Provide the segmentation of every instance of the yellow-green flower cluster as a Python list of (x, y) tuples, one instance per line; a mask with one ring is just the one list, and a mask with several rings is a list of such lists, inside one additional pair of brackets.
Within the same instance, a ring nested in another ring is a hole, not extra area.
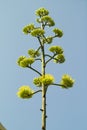
[(58, 54), (60, 55), (55, 56), (54, 62), (57, 63), (64, 63), (65, 62), (65, 58), (63, 54)]
[(38, 8), (40, 9), (36, 10), (35, 14), (40, 17), (45, 16), (49, 14), (49, 11), (46, 9), (42, 7), (43, 8)]
[(30, 58), (28, 58), (24, 56), (21, 56), (19, 57), (17, 62), (19, 66), (24, 67), (22, 68), (29, 67), (27, 66), (33, 64), (34, 60), (35, 62), (34, 58), (28, 57)]
[(54, 28), (53, 31), (55, 34), (55, 36), (59, 37), (60, 39), (63, 35), (63, 31), (57, 28)]
[(46, 37), (46, 40), (48, 44), (52, 43), (53, 38), (51, 37), (53, 36), (48, 36), (50, 37)]
[(31, 35), (35, 37), (40, 37), (44, 35), (45, 31), (44, 30), (40, 28), (35, 28), (37, 29), (33, 29), (31, 32)]
[(40, 56), (40, 55), (39, 51), (33, 50), (35, 49), (32, 49), (28, 50), (28, 55), (29, 53), (30, 57), (35, 58), (39, 56)]
[(37, 20), (38, 23), (42, 23), (46, 26), (50, 26), (49, 27), (56, 25), (55, 24), (54, 20), (49, 16), (47, 15), (45, 16), (44, 16), (38, 19)]
[(17, 96), (21, 98), (26, 99), (32, 98), (34, 91), (28, 86), (21, 86), (19, 89), (18, 93), (17, 91)]
[(41, 87), (43, 83), (46, 87), (47, 86), (51, 85), (54, 81), (54, 77), (53, 76), (49, 74), (45, 74), (45, 75), (35, 78), (34, 78), (33, 82), (36, 86)]
[(72, 79), (72, 77), (67, 74), (64, 74), (62, 77), (62, 79), (60, 83), (62, 86), (63, 84), (62, 88), (68, 88), (72, 87), (75, 81)]
[(41, 87), (42, 86), (41, 77), (42, 76), (35, 78), (34, 77), (33, 82), (37, 87)]
[(54, 26), (55, 24), (54, 20), (49, 16), (44, 16), (41, 18), (41, 22), (42, 22), (49, 26)]
[(63, 51), (62, 47), (58, 46), (51, 46), (49, 49), (49, 51), (53, 52), (55, 54), (62, 54), (63, 52)]
[(25, 34), (29, 34), (34, 28), (34, 24), (28, 24), (30, 25), (26, 25), (23, 29), (23, 31)]
[(42, 39), (42, 43), (45, 44), (45, 43), (50, 44), (52, 43), (53, 39), (53, 37), (52, 36), (48, 36), (48, 37)]

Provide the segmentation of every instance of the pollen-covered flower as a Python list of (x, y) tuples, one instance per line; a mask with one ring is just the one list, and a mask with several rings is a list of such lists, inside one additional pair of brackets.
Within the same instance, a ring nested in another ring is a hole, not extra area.
[(36, 86), (41, 87), (43, 83), (46, 87), (47, 86), (51, 85), (54, 81), (54, 77), (50, 74), (45, 74), (45, 75), (35, 78), (34, 78), (33, 82)]
[(57, 28), (54, 28), (53, 31), (57, 37), (58, 36), (60, 39), (63, 35), (63, 31)]
[(55, 54), (62, 54), (63, 52), (63, 51), (62, 47), (58, 46), (51, 46), (49, 49), (49, 51), (53, 52)]
[(18, 93), (17, 91), (17, 96), (24, 99), (32, 98), (34, 91), (28, 86), (21, 86), (19, 89)]
[(31, 57), (35, 58), (39, 56), (40, 56), (40, 55), (39, 51), (33, 50), (35, 49), (30, 49), (29, 51), (28, 49), (28, 53)]
[(23, 32), (26, 34), (30, 33), (34, 28), (34, 24), (28, 24), (30, 25), (26, 25), (23, 29)]
[(62, 88), (68, 88), (72, 87), (75, 81), (72, 79), (72, 77), (67, 74), (64, 74), (62, 77), (62, 79), (60, 83), (61, 83), (62, 86), (63, 84)]
[(57, 63), (64, 63), (65, 62), (65, 58), (63, 54), (58, 54), (60, 55), (55, 56), (54, 62)]
[(40, 37), (44, 35), (45, 31), (43, 29), (37, 28), (35, 30), (34, 28), (31, 32), (31, 35), (35, 37), (39, 37), (40, 35)]
[(27, 68), (29, 64), (30, 65), (35, 61), (34, 58), (29, 58), (21, 56), (20, 58), (19, 56), (18, 62), (17, 60), (18, 65), (25, 68), (26, 66)]
[(49, 14), (49, 11), (46, 9), (42, 7), (43, 8), (38, 8), (40, 9), (36, 10), (35, 14), (38, 16), (43, 17), (41, 16), (45, 16)]

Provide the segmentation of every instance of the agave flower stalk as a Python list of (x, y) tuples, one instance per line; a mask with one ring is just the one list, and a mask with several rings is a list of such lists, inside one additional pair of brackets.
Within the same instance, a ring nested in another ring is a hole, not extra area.
[[(36, 94), (40, 92), (41, 92), (42, 96), (42, 106), (40, 110), (41, 110), (42, 114), (42, 118), (41, 120), (42, 124), (41, 128), (42, 130), (46, 130), (46, 120), (47, 116), (46, 109), (46, 97), (47, 91), (49, 86), (58, 86), (64, 89), (67, 89), (73, 87), (74, 81), (72, 77), (70, 75), (66, 74), (63, 75), (61, 80), (60, 83), (56, 83), (53, 76), (51, 74), (47, 74), (46, 72), (46, 68), (49, 62), (52, 61), (57, 64), (61, 64), (65, 62), (65, 59), (64, 52), (63, 48), (58, 45), (59, 46), (51, 46), (52, 42), (53, 44), (53, 39), (56, 38), (61, 38), (63, 35), (63, 31), (57, 28), (54, 28), (53, 31), (54, 35), (52, 36), (44, 36), (46, 35), (45, 31), (47, 26), (49, 27), (53, 27), (55, 24), (54, 20), (49, 16), (49, 12), (47, 9), (43, 8), (39, 8), (38, 11), (37, 9), (35, 14), (39, 17), (36, 21), (41, 25), (39, 27), (35, 27), (35, 25), (34, 24), (30, 24), (26, 25), (23, 29), (24, 34), (29, 35), (29, 34), (33, 37), (37, 38), (39, 44), (38, 48), (34, 49), (32, 48), (28, 50), (28, 57), (24, 56), (20, 56), (17, 61), (17, 64), (21, 67), (25, 69), (26, 68), (27, 68), (33, 71), (40, 76), (38, 77), (34, 77), (33, 82), (36, 87), (39, 87), (39, 90), (34, 91), (30, 86), (26, 85), (21, 86), (18, 91), (17, 94), (18, 97), (24, 99), (29, 99), (33, 97)], [(41, 71), (40, 71), (34, 66), (32, 65), (36, 63), (36, 61), (38, 62), (39, 60), (41, 67)], [(47, 52), (45, 48), (45, 44), (46, 45), (50, 46), (48, 49), (50, 53)]]

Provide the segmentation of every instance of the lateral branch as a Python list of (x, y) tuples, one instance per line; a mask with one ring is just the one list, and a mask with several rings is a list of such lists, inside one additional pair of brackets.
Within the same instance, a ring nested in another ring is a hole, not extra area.
[(28, 66), (26, 67), (34, 71), (40, 75), (41, 76), (43, 75), (38, 71), (32, 67), (30, 66)]

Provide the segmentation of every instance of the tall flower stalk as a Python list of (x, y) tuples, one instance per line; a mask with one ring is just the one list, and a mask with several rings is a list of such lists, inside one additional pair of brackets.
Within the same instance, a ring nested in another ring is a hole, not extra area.
[[(42, 113), (42, 130), (46, 130), (46, 120), (47, 116), (46, 111), (46, 95), (48, 88), (48, 87), (53, 85), (55, 86), (59, 86), (62, 88), (63, 88), (67, 89), (72, 87), (74, 83), (74, 81), (71, 76), (67, 75), (69, 74), (64, 74), (59, 84), (57, 83), (55, 83), (54, 76), (51, 75), (46, 73), (46, 68), (48, 63), (53, 60), (53, 62), (57, 64), (61, 64), (65, 62), (65, 57), (63, 53), (65, 51), (59, 46), (51, 46), (48, 50), (52, 53), (51, 55), (46, 52), (45, 48), (46, 44), (49, 44), (50, 47), (51, 43), (53, 43), (53, 39), (56, 38), (61, 38), (63, 35), (63, 31), (57, 28), (54, 28), (53, 31), (54, 35), (52, 36), (46, 36), (46, 35), (45, 31), (47, 26), (49, 27), (53, 27), (55, 24), (54, 20), (49, 16), (49, 12), (47, 9), (43, 8), (39, 8), (35, 13), (40, 18), (37, 18), (37, 22), (41, 25), (39, 27), (35, 27), (35, 25), (33, 24), (29, 24), (23, 28), (23, 31), (25, 35), (31, 34), (31, 36), (35, 37), (38, 39), (39, 45), (37, 49), (29, 49), (28, 52), (29, 57), (24, 56), (20, 56), (17, 61), (17, 63), (20, 67), (27, 68), (31, 69), (33, 71), (39, 75), (39, 77), (35, 77), (33, 80), (34, 85), (37, 87), (39, 87), (39, 90), (33, 91), (30, 86), (26, 86), (26, 85), (20, 87), (18, 92), (17, 93), (18, 97), (25, 99), (27, 99), (32, 98), (34, 94), (36, 94), (40, 92), (42, 93), (42, 108), (40, 109)], [(33, 66), (33, 63), (34, 65), (36, 61), (40, 61), (41, 63), (41, 72)]]

